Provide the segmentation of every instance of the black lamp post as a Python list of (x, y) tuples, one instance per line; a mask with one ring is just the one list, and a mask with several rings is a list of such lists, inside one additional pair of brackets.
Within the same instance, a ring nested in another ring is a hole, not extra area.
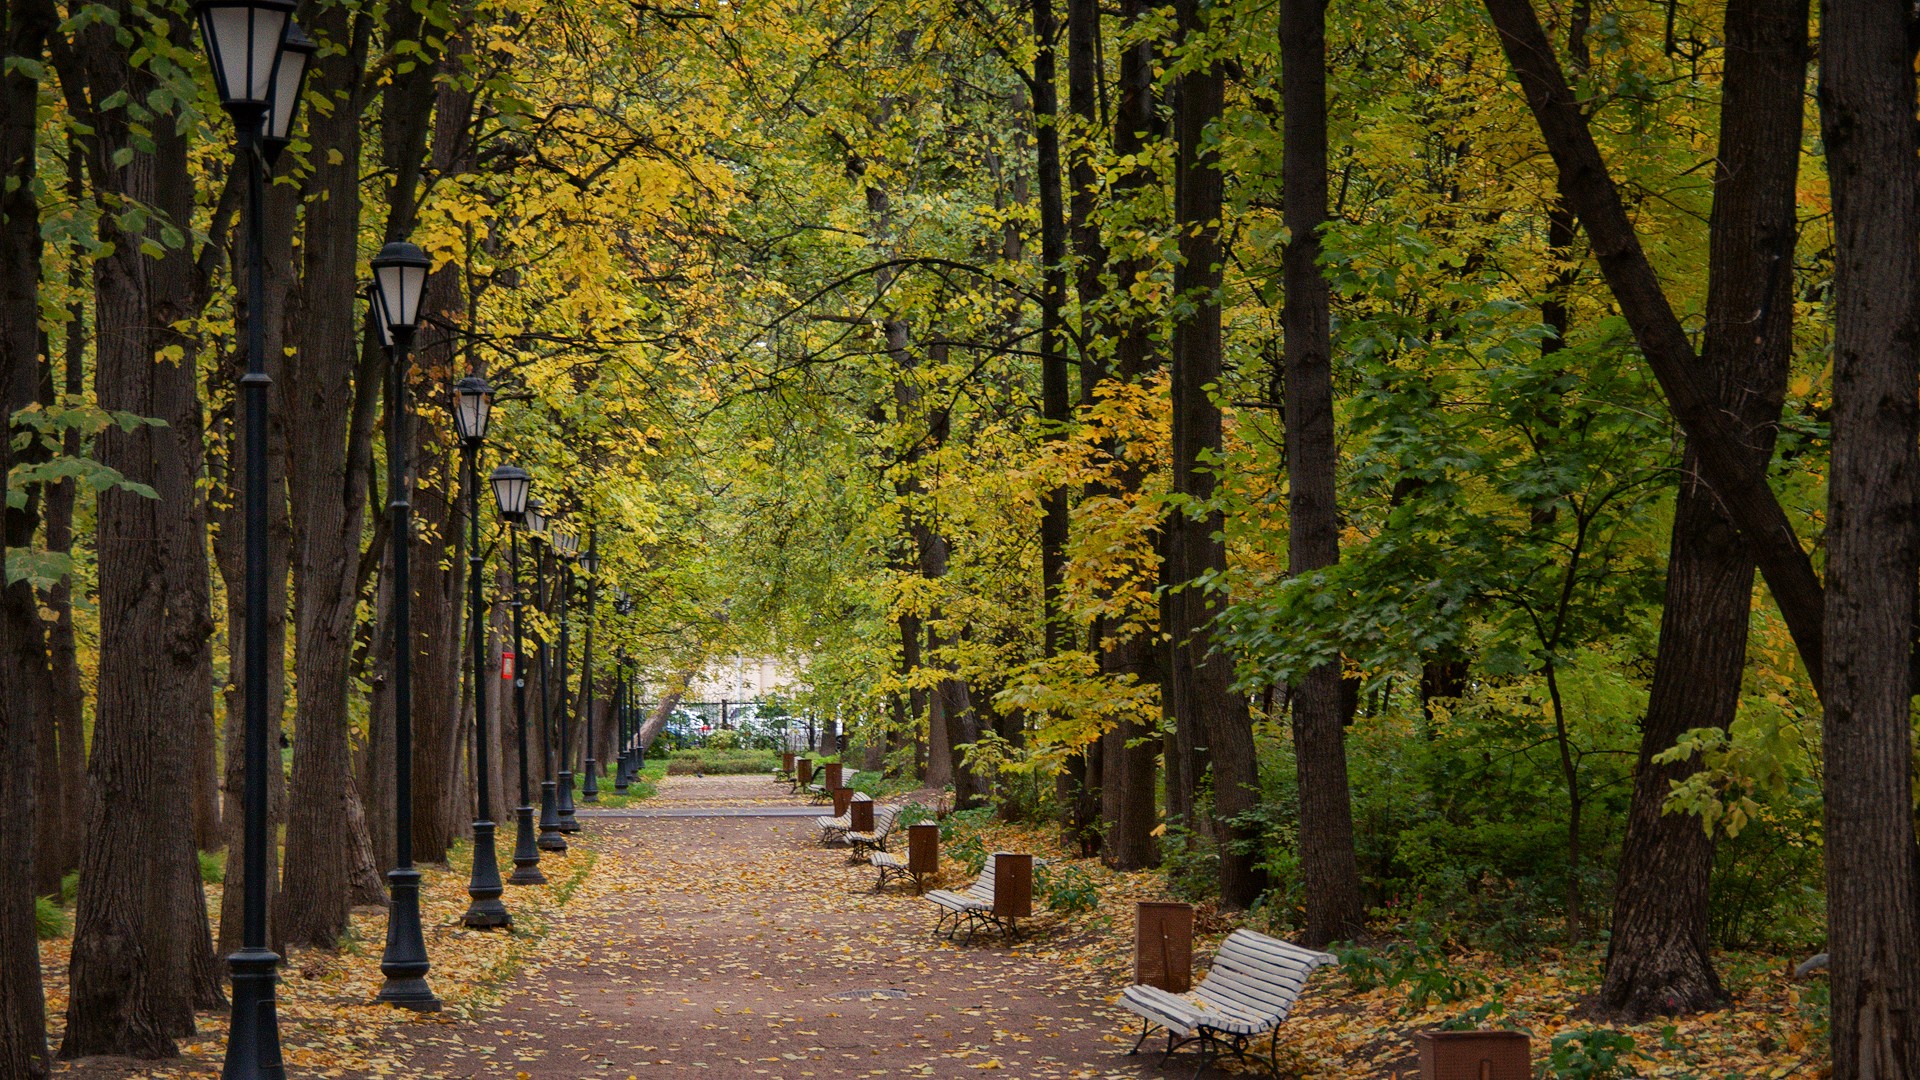
[(573, 701), (569, 688), (570, 670), (570, 622), (568, 613), (573, 587), (573, 565), (578, 549), (578, 536), (569, 530), (562, 530), (552, 535), (552, 546), (560, 561), (559, 574), (558, 612), (560, 631), (558, 658), (561, 707), (559, 722), (559, 758), (557, 812), (560, 832), (569, 834), (578, 832), (573, 795), (572, 749), (570, 717)]
[(509, 579), (512, 631), (511, 656), (519, 767), (519, 804), (516, 808), (516, 841), (513, 859), (515, 870), (506, 883), (518, 885), (544, 884), (547, 880), (539, 868), (539, 853), (536, 842), (529, 770), (523, 648), (523, 603), (520, 592), (518, 534), (525, 525), (532, 477), (524, 470), (509, 465), (494, 468), (489, 477), (501, 517), (509, 523)]
[(492, 393), (484, 379), (469, 375), (459, 380), (454, 387), (453, 414), (463, 453), (463, 482), (469, 527), (468, 577), (469, 635), (472, 658), (474, 717), (474, 770), (477, 783), (478, 817), (473, 823), (473, 863), (468, 891), (472, 902), (462, 921), (466, 927), (482, 929), (510, 927), (512, 920), (501, 899), (504, 888), (499, 874), (491, 805), (490, 751), (487, 721), (486, 678), (483, 674), (486, 648), (483, 577), (484, 560), (480, 548), (478, 456), (489, 424)]
[[(625, 794), (630, 787), (633, 776), (632, 760), (633, 724), (631, 689), (628, 669), (629, 661), (623, 646), (616, 664), (617, 687), (618, 753), (615, 781), (616, 794)], [(623, 618), (630, 616), (633, 610), (633, 601), (623, 590), (616, 590), (615, 605), (616, 613)]]
[(582, 694), (585, 718), (584, 760), (586, 776), (581, 796), (588, 802), (597, 802), (599, 794), (599, 765), (595, 760), (594, 719), (593, 659), (594, 622), (597, 608), (599, 559), (597, 553), (597, 527), (590, 527), (587, 553), (582, 559), (582, 564), (587, 573), (584, 655), (582, 669)]
[(269, 378), (265, 371), (264, 192), (266, 172), (290, 137), (314, 44), (293, 25), (294, 0), (202, 0), (194, 7), (219, 98), (234, 123), (238, 156), (246, 173), (246, 240), (247, 370), (241, 381), (244, 440), (245, 619), (243, 637), (242, 945), (229, 959), (232, 1014), (222, 1080), (277, 1080), (285, 1075), (277, 1023), (276, 985), (279, 956), (267, 946), (267, 804), (269, 743), (267, 614), (270, 584), (267, 569), (268, 501), (267, 443)]
[[(567, 848), (559, 816), (550, 706), (552, 692), (550, 680), (553, 666), (550, 661), (547, 641), (542, 637), (538, 642), (541, 683), (540, 705), (543, 760), (538, 850), (564, 852)], [(552, 536), (547, 531), (547, 520), (541, 500), (532, 498), (528, 503), (527, 522), (530, 536), (542, 543), (542, 549), (536, 560), (535, 602), (545, 614), (549, 609), (546, 575), (547, 554), (552, 550)]]
[(406, 241), (386, 243), (372, 261), (376, 320), (386, 325), (392, 340), (387, 389), (387, 452), (394, 636), (392, 671), (394, 711), (396, 868), (388, 873), (390, 896), (388, 932), (381, 967), (386, 978), (378, 1000), (415, 1011), (438, 1011), (441, 1005), (424, 978), (430, 967), (420, 920), (419, 887), (421, 876), (412, 864), (411, 597), (409, 562), (410, 532), (410, 484), (407, 469), (411, 436), (406, 404), (406, 371), (430, 261), (420, 248)]

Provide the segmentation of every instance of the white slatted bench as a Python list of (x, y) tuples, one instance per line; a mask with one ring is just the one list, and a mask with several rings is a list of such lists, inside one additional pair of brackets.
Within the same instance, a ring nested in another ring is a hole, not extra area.
[(1238, 930), (1222, 943), (1205, 978), (1189, 994), (1178, 995), (1147, 985), (1132, 985), (1123, 992), (1121, 1005), (1143, 1018), (1143, 1030), (1131, 1053), (1135, 1053), (1155, 1027), (1166, 1029), (1169, 1043), (1161, 1064), (1178, 1048), (1197, 1041), (1202, 1049), (1197, 1078), (1212, 1059), (1229, 1052), (1252, 1065), (1247, 1048), (1261, 1033), (1269, 1036), (1268, 1064), (1278, 1076), (1274, 1057), (1278, 1031), (1316, 968), (1337, 963), (1339, 958), (1248, 930)]
[(848, 831), (843, 837), (852, 848), (854, 853), (849, 861), (857, 861), (862, 852), (883, 852), (894, 829), (900, 812), (899, 806), (881, 805), (875, 808), (874, 829), (870, 832)]
[(992, 914), (994, 893), (995, 858), (990, 853), (979, 877), (966, 890), (959, 892), (943, 889), (925, 893), (925, 898), (940, 909), (934, 931), (953, 941), (963, 926), (968, 930), (968, 941), (981, 925), (998, 925)]
[[(821, 831), (821, 843), (826, 844), (839, 840), (844, 840), (851, 829), (851, 809), (848, 813), (836, 816), (830, 815), (823, 815), (814, 819), (814, 823)], [(870, 802), (873, 798), (865, 793), (855, 792), (850, 801)]]
[(913, 877), (917, 891), (924, 891), (925, 882), (911, 873), (907, 859), (884, 850), (875, 850), (868, 855), (869, 862), (878, 872), (875, 891), (880, 893), (889, 880)]
[[(810, 799), (831, 801), (832, 793), (825, 785), (825, 773), (817, 765), (815, 775), (818, 779), (808, 785), (807, 790)], [(846, 769), (842, 775), (841, 787), (851, 787), (858, 770)]]

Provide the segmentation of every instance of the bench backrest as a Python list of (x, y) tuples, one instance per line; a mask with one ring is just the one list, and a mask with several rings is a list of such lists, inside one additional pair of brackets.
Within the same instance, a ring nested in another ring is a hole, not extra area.
[(996, 862), (995, 856), (990, 853), (980, 875), (967, 891), (968, 896), (991, 903), (994, 898), (994, 882)]
[(1220, 946), (1207, 975), (1194, 990), (1200, 999), (1210, 1004), (1234, 1008), (1279, 1021), (1285, 1019), (1315, 968), (1338, 962), (1334, 955), (1303, 948), (1257, 932), (1239, 929)]
[(874, 834), (878, 837), (883, 838), (889, 835), (894, 828), (899, 815), (899, 807), (891, 805), (880, 805), (875, 812)]

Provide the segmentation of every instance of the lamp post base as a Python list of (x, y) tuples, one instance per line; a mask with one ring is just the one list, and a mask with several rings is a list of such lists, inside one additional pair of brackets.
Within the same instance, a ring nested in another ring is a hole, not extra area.
[(594, 758), (589, 757), (585, 759), (585, 770), (586, 774), (582, 792), (583, 800), (590, 803), (597, 802), (599, 795), (599, 766)]
[(480, 819), (472, 824), (474, 853), (472, 874), (468, 891), (472, 901), (462, 920), (466, 928), (489, 929), (511, 927), (512, 918), (500, 899), (504, 889), (499, 875), (495, 841), (495, 822)]
[(279, 956), (268, 949), (243, 949), (227, 957), (232, 982), (232, 1018), (221, 1080), (281, 1080), (285, 1075), (278, 1033), (275, 994)]
[(545, 884), (548, 880), (539, 868), (539, 850), (536, 844), (536, 829), (534, 819), (534, 808), (530, 805), (523, 805), (516, 808), (516, 842), (513, 860), (515, 869), (506, 882), (511, 885), (532, 885)]
[(411, 867), (401, 867), (388, 872), (390, 905), (387, 940), (381, 968), (386, 980), (377, 997), (380, 1002), (419, 1012), (438, 1012), (443, 1005), (427, 984), (425, 976), (431, 967), (425, 949), (419, 909), (420, 872)]
[(536, 846), (539, 851), (566, 852), (567, 846), (558, 814), (557, 785), (552, 781), (542, 781), (542, 801), (539, 834)]
[(558, 775), (558, 819), (560, 831), (569, 834), (577, 833), (581, 827), (575, 817), (574, 792), (574, 774), (570, 771), (561, 771)]

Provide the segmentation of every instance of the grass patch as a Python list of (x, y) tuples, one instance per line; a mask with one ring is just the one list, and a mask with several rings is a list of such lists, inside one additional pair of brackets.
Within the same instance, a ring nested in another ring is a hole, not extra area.
[(779, 754), (771, 750), (752, 750), (696, 748), (673, 751), (667, 758), (667, 771), (668, 775), (730, 775), (771, 774), (780, 764)]
[(71, 920), (65, 911), (57, 904), (51, 896), (36, 897), (34, 912), (36, 935), (39, 940), (50, 940), (64, 937), (71, 933)]
[(639, 803), (658, 794), (658, 786), (667, 774), (667, 762), (651, 758), (632, 780), (625, 795), (615, 792), (610, 782), (602, 786), (597, 802), (589, 805), (611, 809), (620, 809)]

